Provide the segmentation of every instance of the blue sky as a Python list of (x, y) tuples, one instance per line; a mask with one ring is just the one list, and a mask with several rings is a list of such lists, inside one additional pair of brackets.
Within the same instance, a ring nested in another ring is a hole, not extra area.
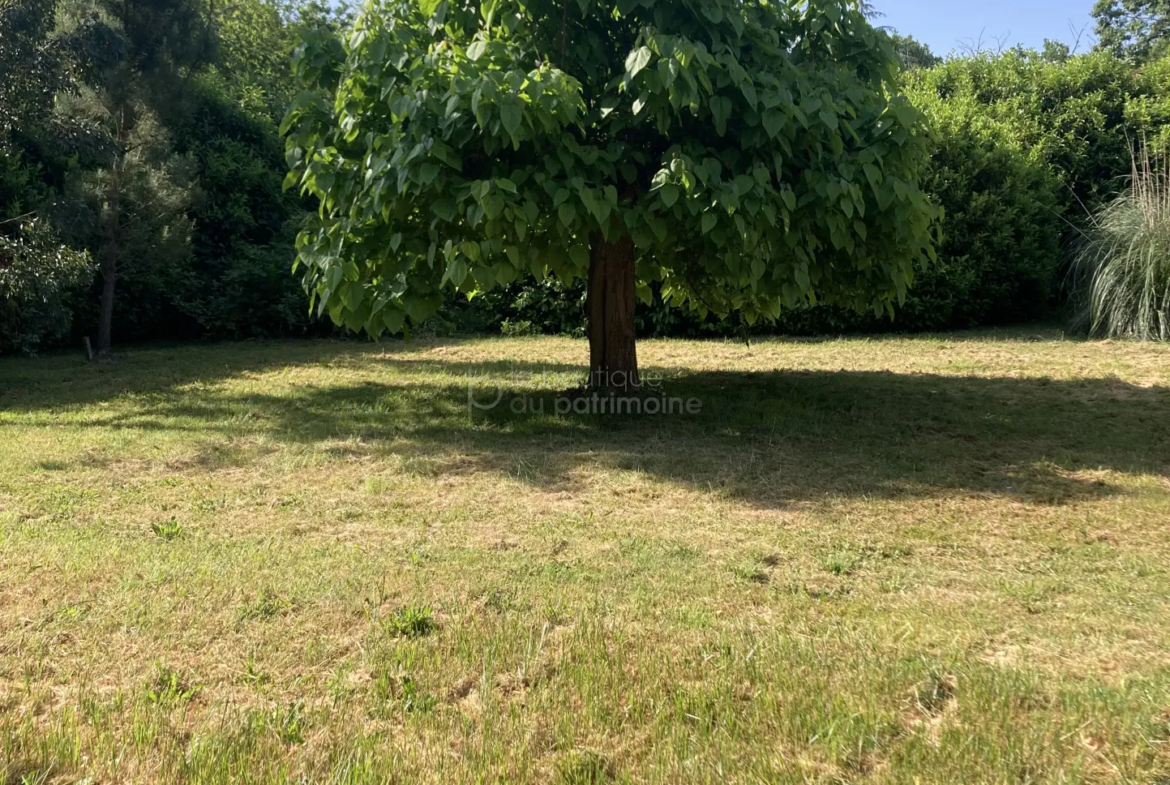
[(1039, 48), (1046, 37), (1073, 44), (1075, 36), (1070, 30), (1070, 20), (1078, 31), (1087, 24), (1081, 50), (1087, 49), (1093, 43), (1090, 13), (1094, 0), (874, 0), (874, 5), (884, 16), (874, 22), (879, 25), (887, 25), (928, 44), (936, 54), (943, 55), (960, 46), (960, 42), (968, 42), (979, 38), (981, 31), (986, 44), (993, 49), (997, 38), (1003, 39), (1007, 46), (1019, 44)]

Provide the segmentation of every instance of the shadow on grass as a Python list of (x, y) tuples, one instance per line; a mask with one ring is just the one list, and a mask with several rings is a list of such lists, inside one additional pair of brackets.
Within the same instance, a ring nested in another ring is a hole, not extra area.
[[(554, 415), (556, 388), (515, 381), (509, 373), (535, 374), (549, 367), (511, 363), (464, 364), (378, 351), (376, 358), (352, 349), (326, 362), (380, 367), (391, 380), (283, 389), (282, 393), (238, 392), (211, 382), (270, 367), (324, 362), (320, 346), (292, 350), (285, 344), (267, 360), (263, 351), (197, 372), (140, 374), (127, 364), (114, 378), (133, 405), (84, 410), (79, 420), (64, 422), (47, 410), (100, 396), (59, 382), (8, 397), (9, 411), (23, 412), (22, 425), (188, 431), (207, 448), (197, 468), (211, 470), (220, 465), (245, 465), (257, 457), (231, 440), (255, 435), (290, 444), (317, 445), (335, 455), (391, 455), (423, 462), (433, 473), (499, 472), (546, 489), (574, 491), (584, 469), (639, 472), (684, 486), (768, 507), (833, 496), (885, 498), (963, 494), (1009, 497), (1044, 505), (1115, 493), (1119, 490), (1078, 471), (1098, 469), (1166, 476), (1170, 465), (1170, 391), (1105, 379), (1066, 381), (849, 372), (692, 373), (667, 380), (666, 396), (701, 401), (701, 413), (663, 416)], [(517, 391), (544, 402), (544, 413), (515, 412), (511, 404)], [(468, 409), (469, 382), (478, 402), (491, 402), (502, 388), (505, 395), (494, 409)], [(565, 373), (579, 369), (557, 365), (552, 370)]]

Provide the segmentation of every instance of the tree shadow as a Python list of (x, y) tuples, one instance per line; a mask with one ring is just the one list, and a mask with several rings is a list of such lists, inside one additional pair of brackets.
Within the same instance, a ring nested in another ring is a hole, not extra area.
[[(537, 373), (548, 369), (533, 363), (473, 364), (385, 354), (377, 358), (389, 379), (273, 392), (234, 392), (230, 386), (159, 386), (137, 391), (136, 406), (86, 412), (84, 426), (143, 430), (190, 431), (194, 438), (224, 441), (257, 434), (287, 444), (314, 445), (335, 455), (390, 456), (423, 461), (436, 473), (496, 472), (547, 490), (579, 492), (596, 470), (639, 473), (683, 487), (770, 508), (827, 498), (886, 498), (964, 495), (1012, 498), (1031, 503), (1054, 505), (1121, 492), (1094, 470), (1167, 476), (1170, 468), (1170, 388), (1136, 386), (1114, 379), (1054, 380), (856, 372), (789, 371), (746, 373), (690, 373), (666, 379), (659, 398), (699, 401), (700, 410), (692, 414), (558, 414), (558, 388), (542, 386)], [(20, 422), (55, 427), (60, 420), (35, 408)], [(236, 451), (236, 465), (255, 459)]]

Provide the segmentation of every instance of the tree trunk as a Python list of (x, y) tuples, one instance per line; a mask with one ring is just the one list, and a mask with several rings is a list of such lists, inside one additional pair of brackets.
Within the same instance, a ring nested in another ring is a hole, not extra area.
[(611, 389), (627, 392), (639, 389), (641, 385), (638, 370), (635, 337), (635, 277), (634, 246), (631, 236), (623, 236), (615, 242), (609, 242), (598, 232), (590, 236), (591, 246), (587, 296), (588, 335), (590, 346), (590, 388)]
[(103, 263), (103, 283), (97, 342), (97, 352), (99, 357), (104, 357), (109, 354), (111, 346), (113, 313), (116, 277), (116, 269), (106, 270)]
[(100, 255), (100, 266), (103, 282), (98, 331), (97, 349), (98, 357), (105, 357), (110, 353), (112, 338), (112, 323), (120, 246), (120, 177), (115, 165), (111, 178), (113, 185), (112, 192), (109, 196), (103, 221)]
[[(119, 257), (121, 253), (121, 193), (123, 156), (119, 155), (113, 163), (110, 172), (106, 202), (99, 224), (101, 238), (99, 251), (100, 267), (103, 283), (98, 329), (97, 354), (100, 359), (109, 355), (112, 342), (112, 324)], [(124, 141), (123, 124), (119, 122), (119, 140)]]

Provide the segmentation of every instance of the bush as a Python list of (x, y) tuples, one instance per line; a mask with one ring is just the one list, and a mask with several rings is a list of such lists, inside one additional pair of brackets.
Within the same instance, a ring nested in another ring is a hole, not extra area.
[(1152, 162), (1147, 151), (1133, 164), (1131, 185), (1127, 191), (1100, 209), (1075, 258), (1074, 275), (1082, 282), (1080, 323), (1093, 334), (1144, 340), (1170, 340), (1170, 168)]
[(937, 89), (920, 89), (913, 95), (917, 105), (931, 118), (936, 138), (924, 187), (945, 209), (939, 264), (921, 273), (895, 322), (901, 330), (931, 330), (1025, 321), (1043, 316), (1051, 300), (1052, 286), (1060, 255), (1061, 213), (1060, 184), (1040, 152), (1023, 144), (1013, 124), (987, 114), (984, 106), (972, 92), (942, 97)]
[(191, 114), (176, 125), (176, 147), (195, 161), (199, 194), (193, 205), (192, 259), (168, 292), (174, 311), (185, 315), (195, 336), (232, 338), (298, 335), (328, 329), (309, 315), (309, 300), (292, 270), (295, 236), (303, 211), (295, 196), (283, 192), (284, 162), (277, 129), (267, 117), (252, 115), (225, 100), (214, 83), (196, 85)]
[(27, 221), (16, 226), (16, 231), (11, 234), (0, 233), (0, 354), (14, 352), (33, 354), (64, 339), (69, 333), (72, 322), (71, 296), (86, 285), (93, 272), (88, 255), (61, 244), (51, 230), (41, 221)]

